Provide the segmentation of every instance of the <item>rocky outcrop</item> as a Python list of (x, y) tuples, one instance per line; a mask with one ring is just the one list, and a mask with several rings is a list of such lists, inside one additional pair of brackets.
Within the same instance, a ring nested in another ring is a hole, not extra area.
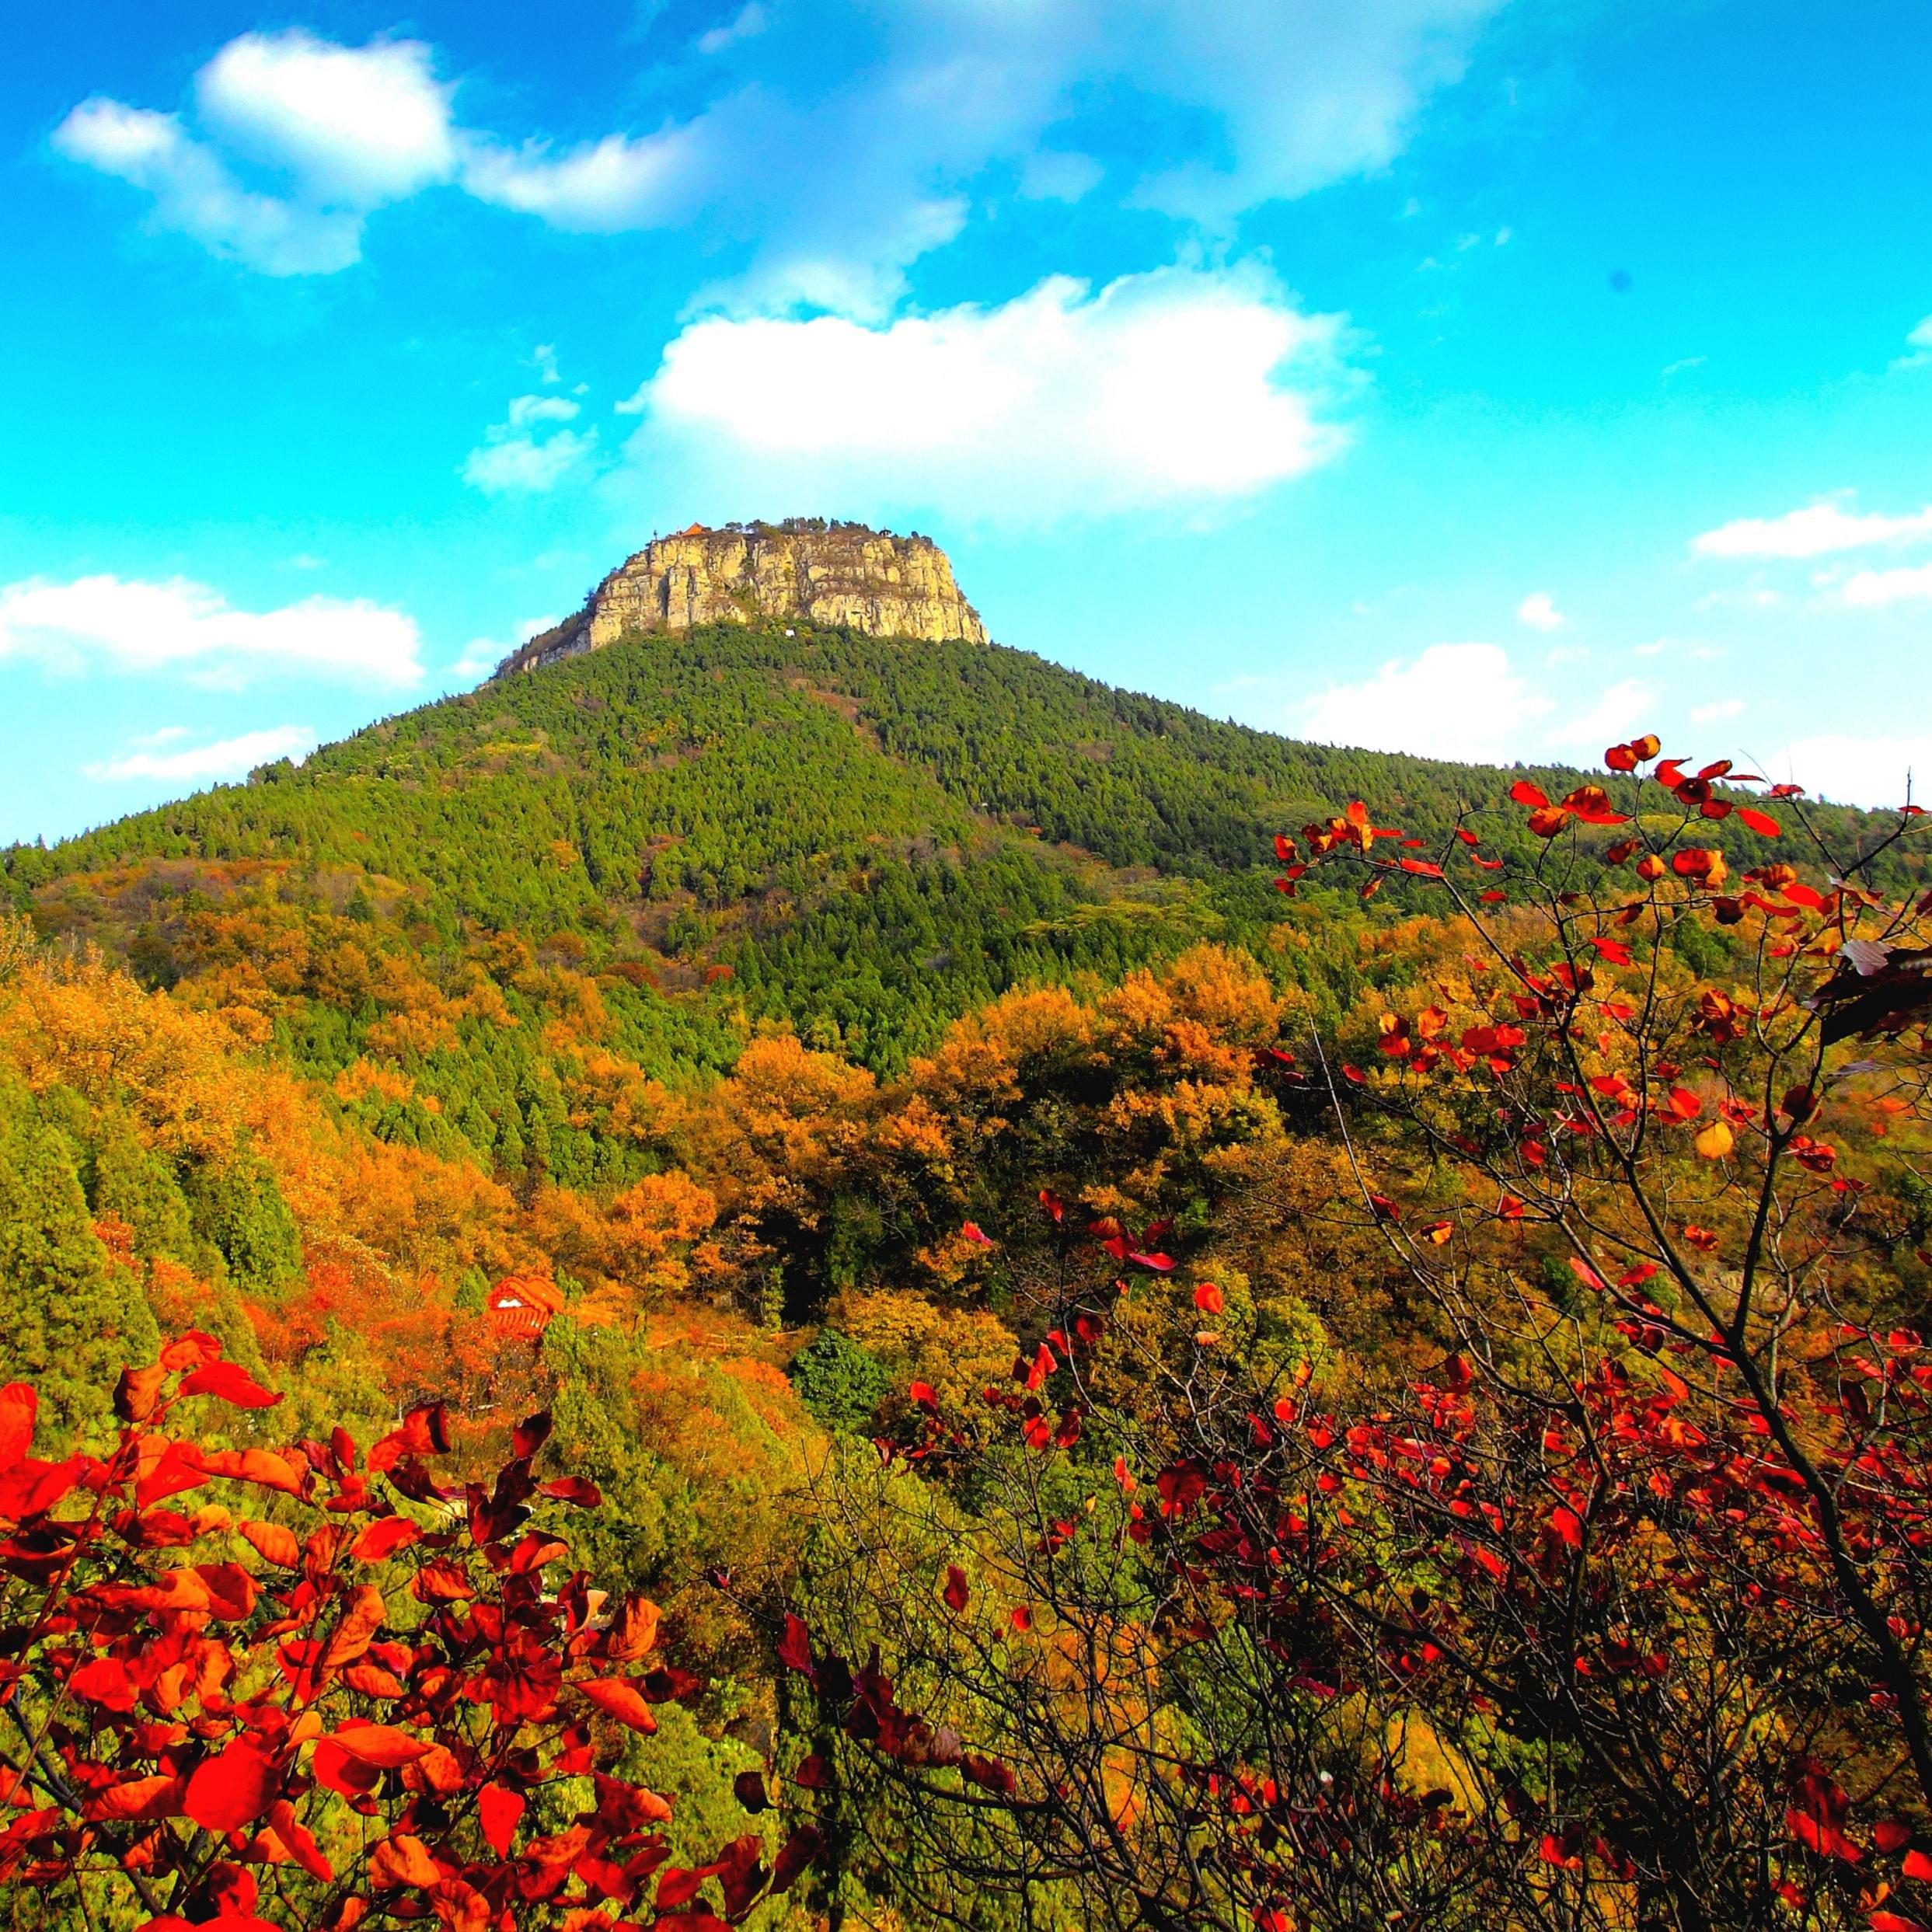
[(986, 642), (986, 628), (960, 591), (945, 553), (923, 535), (902, 537), (854, 525), (798, 518), (778, 525), (698, 526), (654, 541), (605, 579), (575, 617), (528, 640), (498, 667), (500, 677), (603, 647), (629, 633), (681, 633), (699, 626), (769, 619), (846, 627), (870, 635)]

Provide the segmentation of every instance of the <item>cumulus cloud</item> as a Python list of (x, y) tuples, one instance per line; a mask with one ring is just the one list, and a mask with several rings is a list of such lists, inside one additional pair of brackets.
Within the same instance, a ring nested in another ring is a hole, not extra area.
[(76, 107), (54, 132), (53, 145), (67, 158), (127, 182), (152, 197), (152, 225), (189, 235), (214, 254), (276, 276), (333, 273), (360, 259), (362, 218), (359, 212), (309, 206), (243, 188), (215, 151), (186, 134), (177, 117), (94, 98)]
[(195, 80), (188, 117), (99, 99), (82, 104), (55, 135), (59, 151), (146, 190), (155, 222), (271, 274), (327, 273), (358, 258), (364, 218), (376, 207), (443, 183), (565, 229), (596, 234), (702, 221), (711, 243), (738, 252), (737, 294), (748, 305), (798, 302), (877, 316), (898, 298), (906, 265), (957, 234), (976, 201), (1015, 183), (1031, 198), (1076, 199), (1099, 187), (1104, 173), (1084, 149), (1098, 102), (1149, 100), (1167, 108), (1157, 162), (1113, 182), (1120, 199), (1225, 236), (1245, 210), (1386, 164), (1400, 149), (1421, 103), (1461, 73), (1475, 35), (1502, 0), (1223, 0), (1212, 9), (1177, 9), (1170, 0), (1047, 0), (989, 6), (985, 0), (826, 1), (809, 9), (753, 2), (701, 35), (676, 112), (657, 123), (561, 146), (541, 132), (463, 126), (433, 49), (405, 39), (344, 47), (299, 29), (243, 34), (221, 49)]
[(1499, 762), (1519, 752), (1527, 727), (1554, 708), (1516, 673), (1504, 650), (1491, 643), (1435, 644), (1411, 661), (1390, 660), (1366, 682), (1332, 687), (1290, 714), (1295, 734), (1317, 742), (1479, 762)]
[[(276, 276), (333, 273), (360, 260), (364, 219), (374, 209), (449, 178), (455, 166), (447, 89), (434, 78), (430, 49), (414, 41), (376, 42), (361, 49), (343, 47), (295, 28), (277, 34), (247, 33), (226, 44), (197, 75), (194, 92), (199, 134), (190, 133), (179, 117), (95, 96), (75, 107), (53, 132), (52, 146), (65, 158), (125, 181), (151, 195), (152, 225), (188, 235), (214, 253)], [(237, 170), (252, 163), (264, 178), (249, 186)]]
[(239, 156), (290, 175), (308, 200), (363, 210), (398, 200), (452, 177), (457, 157), (450, 124), (451, 87), (435, 77), (432, 50), (418, 41), (377, 41), (361, 48), (344, 47), (297, 28), (277, 33), (249, 33), (227, 44), (196, 77), (196, 99), (201, 125)]
[(1518, 608), (1516, 614), (1519, 622), (1546, 635), (1562, 628), (1568, 620), (1564, 613), (1558, 609), (1549, 592), (1538, 591), (1526, 597)]
[(317, 735), (309, 725), (292, 724), (256, 731), (200, 746), (165, 750), (187, 734), (180, 727), (169, 728), (138, 741), (113, 758), (84, 766), (84, 775), (96, 781), (153, 780), (189, 783), (238, 778), (256, 765), (289, 757), (298, 762), (316, 747)]
[[(459, 472), (466, 483), (491, 496), (540, 494), (552, 490), (572, 473), (586, 466), (595, 454), (598, 438), (595, 430), (579, 431), (556, 427), (579, 417), (581, 405), (567, 396), (525, 394), (511, 399), (504, 420), (486, 430), (484, 442), (469, 453)], [(555, 380), (554, 358), (543, 379)]]
[(1697, 536), (1691, 546), (1694, 553), (1704, 557), (1800, 560), (1869, 546), (1932, 539), (1932, 505), (1900, 516), (1847, 510), (1840, 499), (1822, 499), (1805, 507), (1773, 518), (1738, 519)]
[(660, 368), (626, 406), (646, 417), (628, 449), (635, 474), (649, 476), (670, 457), (725, 499), (752, 487), (793, 500), (835, 501), (874, 512), (941, 504), (957, 518), (994, 521), (1223, 501), (1242, 497), (1329, 459), (1344, 445), (1344, 433), (1319, 413), (1338, 384), (1338, 318), (1305, 315), (1275, 281), (1257, 272), (1170, 269), (1119, 280), (1102, 288), (1057, 276), (1003, 305), (967, 305), (874, 326), (828, 316), (805, 320), (715, 316), (692, 323), (666, 348)]
[(257, 613), (235, 609), (214, 590), (182, 578), (148, 582), (103, 574), (60, 583), (34, 577), (0, 587), (0, 657), (37, 660), (58, 668), (76, 669), (96, 662), (141, 673), (183, 669), (209, 681), (238, 684), (270, 675), (298, 673), (401, 688), (417, 683), (423, 674), (417, 626), (406, 613), (364, 600), (316, 597)]

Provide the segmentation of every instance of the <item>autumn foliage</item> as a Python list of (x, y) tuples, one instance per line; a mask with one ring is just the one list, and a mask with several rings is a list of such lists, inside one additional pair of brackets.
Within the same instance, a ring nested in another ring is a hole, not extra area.
[[(699, 1686), (662, 1649), (657, 1606), (639, 1595), (611, 1600), (571, 1563), (563, 1514), (600, 1506), (594, 1484), (535, 1473), (550, 1425), (542, 1414), (522, 1424), (493, 1480), (445, 1481), (434, 1468), (450, 1445), (440, 1407), (416, 1408), (364, 1453), (347, 1432), (271, 1447), (227, 1418), (268, 1417), (281, 1400), (193, 1332), (120, 1379), (118, 1441), (99, 1455), (35, 1457), (36, 1395), (23, 1383), (0, 1390), (0, 1609), (6, 1633), (0, 1677), (1, 1885), (43, 1894), (51, 1916), (145, 1925), (156, 1932), (207, 1922), (291, 1932), (430, 1921), (455, 1931), (732, 1923), (797, 1879), (817, 1844), (807, 1826), (772, 1850), (755, 1827), (696, 1865), (671, 1860), (669, 1802), (625, 1770), (626, 1738), (656, 1730), (657, 1709)], [(206, 1446), (210, 1429), (247, 1439), (242, 1447)]]
[[(1861, 852), (1824, 848), (1792, 786), (1744, 804), (1728, 765), (1688, 772), (1649, 738), (1611, 749), (1608, 779), (1554, 799), (1526, 779), (1513, 794), (1542, 850), (1527, 866), (1490, 859), (1477, 819), (1430, 848), (1357, 806), (1277, 844), (1287, 892), (1311, 874), (1353, 867), (1363, 896), (1402, 877), (1450, 901), (1406, 996), (1268, 1051), (1282, 1086), (1327, 1111), (1345, 1153), (1353, 1216), (1414, 1311), (1411, 1347), (1381, 1363), (1287, 1346), (1171, 1226), (1141, 1230), (1050, 1191), (1037, 1210), (1050, 1250), (1013, 1278), (1029, 1309), (1011, 1379), (960, 1408), (916, 1382), (881, 1474), (844, 1478), (863, 1572), (824, 1590), (822, 1629), (793, 1628), (784, 1660), (814, 1686), (851, 1770), (937, 1873), (1075, 1899), (1089, 1917), (1116, 1924), (1852, 1927), (1909, 1932), (1932, 1923), (1932, 1372), (1923, 1156), (1932, 1080), (1932, 896), (1870, 883), (1920, 825), (1909, 807)], [(1732, 814), (1774, 853), (1735, 878), (1706, 828)], [(1033, 1240), (1019, 1215), (984, 1238)]]

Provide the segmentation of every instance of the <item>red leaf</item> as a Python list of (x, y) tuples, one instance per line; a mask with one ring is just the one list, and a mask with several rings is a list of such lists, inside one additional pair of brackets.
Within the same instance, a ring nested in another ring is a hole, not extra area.
[(1887, 1909), (1874, 1909), (1867, 1915), (1867, 1923), (1873, 1932), (1928, 1932), (1928, 1928), (1920, 1921)]
[(795, 1613), (786, 1613), (784, 1630), (776, 1650), (779, 1661), (790, 1669), (809, 1677), (814, 1675), (808, 1627)]
[(527, 1806), (523, 1795), (494, 1782), (484, 1785), (478, 1794), (477, 1807), (479, 1824), (486, 1840), (499, 1858), (508, 1857), (517, 1826)]
[(1581, 1520), (1573, 1511), (1565, 1506), (1559, 1505), (1551, 1512), (1550, 1527), (1555, 1534), (1571, 1548), (1581, 1549), (1582, 1533)]
[(237, 1364), (220, 1361), (211, 1362), (186, 1377), (179, 1386), (182, 1396), (211, 1395), (232, 1405), (246, 1408), (263, 1408), (277, 1405), (284, 1399), (281, 1394), (264, 1389)]
[(1550, 802), (1547, 794), (1540, 788), (1527, 779), (1519, 779), (1512, 786), (1508, 796), (1513, 801), (1525, 806), (1541, 808), (1548, 807)]
[(818, 1829), (809, 1824), (800, 1826), (790, 1835), (774, 1861), (769, 1887), (775, 1894), (786, 1892), (801, 1872), (818, 1859), (823, 1850), (823, 1840)]
[(0, 1388), (0, 1471), (9, 1470), (29, 1454), (34, 1432), (37, 1400), (36, 1392), (29, 1384), (16, 1382)]
[(1924, 1853), (1915, 1849), (1906, 1854), (1902, 1866), (1903, 1876), (1920, 1881), (1932, 1879), (1932, 1859)]
[(948, 1564), (942, 1595), (947, 1606), (955, 1613), (964, 1612), (969, 1600), (969, 1588), (964, 1573), (957, 1564)]
[(241, 1829), (265, 1812), (276, 1793), (279, 1780), (274, 1758), (261, 1744), (252, 1738), (242, 1738), (201, 1763), (189, 1778), (183, 1807), (187, 1815), (209, 1832), (225, 1833)]
[(996, 1245), (974, 1221), (968, 1221), (963, 1224), (961, 1231), (962, 1236), (976, 1245), (989, 1248)]
[(163, 1347), (159, 1359), (159, 1365), (168, 1372), (196, 1369), (220, 1359), (222, 1345), (218, 1339), (197, 1330), (191, 1330)]
[(908, 1397), (916, 1404), (930, 1409), (936, 1409), (936, 1393), (931, 1385), (923, 1381), (915, 1379), (908, 1385)]
[(78, 1454), (56, 1464), (24, 1458), (0, 1477), (0, 1517), (19, 1520), (50, 1511), (73, 1489), (87, 1469), (87, 1459)]
[(408, 1412), (399, 1428), (378, 1440), (371, 1450), (367, 1463), (371, 1474), (385, 1472), (406, 1456), (420, 1456), (448, 1452), (449, 1441), (444, 1405), (438, 1404), (417, 1407)]
[(1198, 1286), (1194, 1292), (1194, 1303), (1197, 1309), (1207, 1314), (1219, 1315), (1223, 1312), (1225, 1304), (1222, 1291), (1215, 1284), (1203, 1283)]
[(371, 1563), (382, 1561), (416, 1542), (422, 1533), (419, 1525), (409, 1519), (398, 1516), (372, 1522), (361, 1532), (350, 1547), (350, 1554), (357, 1561)]
[(1773, 838), (1781, 836), (1782, 827), (1777, 820), (1755, 808), (1740, 807), (1736, 814), (1745, 825), (1759, 835)]
[(68, 1688), (74, 1695), (120, 1713), (132, 1712), (136, 1698), (136, 1688), (124, 1664), (118, 1658), (103, 1656), (91, 1659), (75, 1670), (68, 1680)]
[(574, 1476), (555, 1479), (541, 1484), (539, 1493), (550, 1499), (586, 1508), (595, 1508), (602, 1505), (602, 1494), (596, 1484), (583, 1477)]

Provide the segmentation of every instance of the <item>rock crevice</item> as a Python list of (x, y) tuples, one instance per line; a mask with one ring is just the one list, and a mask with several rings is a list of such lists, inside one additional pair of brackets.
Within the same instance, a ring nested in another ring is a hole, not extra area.
[(958, 588), (945, 553), (923, 535), (901, 536), (854, 525), (798, 518), (781, 524), (691, 528), (654, 540), (604, 580), (577, 616), (528, 640), (499, 665), (498, 677), (534, 668), (605, 646), (633, 632), (679, 633), (707, 624), (782, 620), (846, 627), (865, 634), (936, 640), (988, 641), (985, 625)]

